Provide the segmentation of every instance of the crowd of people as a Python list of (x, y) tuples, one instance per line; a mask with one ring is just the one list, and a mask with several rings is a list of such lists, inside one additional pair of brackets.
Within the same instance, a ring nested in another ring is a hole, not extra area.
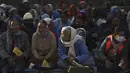
[(87, 3), (85, 0), (80, 0), (79, 6), (72, 4), (68, 5), (67, 1), (61, 0), (59, 8), (54, 9), (52, 4), (49, 4), (42, 6), (39, 4), (32, 4), (27, 0), (23, 0), (23, 3), (16, 7), (11, 5), (1, 4), (0, 7), (0, 73), (10, 73), (8, 72), (17, 73), (24, 73), (25, 69), (31, 68), (29, 66), (33, 64), (33, 68), (42, 68), (43, 61), (47, 61), (51, 67), (48, 68), (58, 68), (62, 70), (66, 73), (68, 68), (71, 66), (78, 67), (78, 66), (74, 64), (75, 62), (83, 66), (83, 67), (87, 66), (91, 67), (93, 73), (113, 73), (124, 72), (130, 69), (130, 49), (129, 51), (130, 45), (130, 41), (129, 37), (130, 29), (130, 12), (117, 6), (112, 6), (110, 2), (105, 3), (102, 8), (98, 9), (91, 3)]

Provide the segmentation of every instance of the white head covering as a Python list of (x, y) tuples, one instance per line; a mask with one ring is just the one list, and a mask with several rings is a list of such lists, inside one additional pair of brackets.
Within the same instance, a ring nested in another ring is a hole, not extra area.
[(87, 33), (86, 35), (86, 30), (83, 28), (78, 28), (77, 30), (77, 34), (78, 34), (83, 37), (84, 41), (86, 39)]
[(53, 11), (53, 7), (52, 4), (48, 4), (49, 8), (50, 6), (51, 11)]
[(75, 49), (74, 44), (79, 40), (77, 39), (81, 39), (83, 38), (79, 35), (77, 33), (76, 29), (72, 28), (74, 27), (66, 26), (67, 27), (63, 27), (61, 32), (62, 32), (67, 29), (71, 29), (71, 35), (70, 42), (64, 42), (61, 37), (61, 41), (65, 47), (69, 47), (68, 56), (71, 56), (76, 57)]
[(118, 6), (114, 5), (116, 6), (112, 6), (111, 9), (111, 11), (116, 8), (118, 8)]
[(49, 18), (49, 15), (47, 14), (45, 14), (41, 16), (41, 19), (45, 20), (43, 19), (48, 18)]
[(38, 18), (38, 14), (36, 10), (34, 9), (31, 10), (34, 12), (34, 19), (37, 19)]
[(23, 20), (29, 19), (33, 19), (33, 18), (32, 14), (28, 12), (29, 13), (27, 13), (23, 16)]
[(27, 0), (23, 0), (23, 3), (27, 3), (25, 2), (29, 3), (29, 1)]
[(6, 9), (7, 5), (5, 4), (1, 4), (0, 7)]
[(44, 19), (47, 24), (49, 25), (51, 23), (52, 19), (50, 18), (46, 18)]

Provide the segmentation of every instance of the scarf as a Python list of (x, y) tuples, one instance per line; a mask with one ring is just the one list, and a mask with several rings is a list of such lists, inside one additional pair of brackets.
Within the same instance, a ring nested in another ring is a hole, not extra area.
[(41, 34), (38, 30), (38, 28), (36, 32), (36, 33), (41, 36), (45, 39), (49, 36), (49, 28), (47, 26)]
[(79, 35), (78, 35), (75, 29), (69, 26), (65, 26), (67, 27), (63, 27), (62, 30), (63, 32), (66, 28), (70, 27), (68, 28), (71, 28), (71, 35), (70, 42), (64, 42), (61, 38), (61, 41), (65, 47), (69, 47), (68, 53), (68, 57), (69, 56), (76, 58), (75, 48), (74, 45), (78, 40), (78, 39), (83, 38)]

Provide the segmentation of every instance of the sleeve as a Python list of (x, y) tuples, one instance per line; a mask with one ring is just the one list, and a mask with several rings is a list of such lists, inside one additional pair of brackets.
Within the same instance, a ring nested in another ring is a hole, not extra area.
[(129, 37), (128, 44), (128, 58), (130, 61), (130, 48), (129, 50), (130, 46), (130, 39)]
[(53, 21), (55, 29), (57, 27), (58, 27), (59, 18), (58, 18)]
[(99, 55), (102, 60), (108, 59), (107, 58), (105, 55), (106, 50), (105, 52), (106, 48), (107, 39), (108, 39), (107, 37), (102, 43), (99, 49)]
[(62, 44), (60, 40), (57, 42), (59, 43), (58, 46), (59, 44), (58, 51), (58, 57), (59, 55), (60, 59), (65, 60), (65, 59), (69, 57), (67, 56), (69, 55), (65, 54), (65, 49)]
[(52, 57), (57, 51), (57, 44), (55, 35), (52, 33), (51, 37), (52, 35), (51, 46), (52, 44), (50, 52), (47, 54), (46, 59), (48, 59)]
[(5, 48), (6, 43), (5, 45), (4, 40), (1, 39), (1, 35), (0, 37), (0, 57), (3, 59), (10, 57), (11, 57), (7, 52), (5, 49), (6, 47)]
[(78, 43), (76, 45), (80, 46), (77, 48), (79, 48), (79, 52), (82, 54), (76, 57), (79, 63), (81, 63), (81, 64), (85, 62), (87, 58), (88, 59), (90, 56), (90, 52), (89, 54), (88, 48), (83, 40), (78, 40)]
[(39, 55), (37, 51), (36, 50), (37, 46), (36, 48), (36, 34), (34, 33), (32, 37), (32, 45), (31, 50), (34, 57), (38, 59), (39, 57)]
[(129, 49), (128, 49), (130, 44), (129, 44), (127, 40), (124, 44), (124, 47), (121, 54), (122, 58), (125, 57), (127, 60), (128, 58), (129, 53)]

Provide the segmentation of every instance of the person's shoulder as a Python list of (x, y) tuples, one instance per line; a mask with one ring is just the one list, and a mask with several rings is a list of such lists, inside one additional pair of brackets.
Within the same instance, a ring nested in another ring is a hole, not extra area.
[(54, 33), (50, 31), (49, 32), (49, 33), (52, 38), (55, 37)]
[(21, 35), (27, 35), (27, 33), (23, 31), (20, 31)]
[(85, 40), (83, 39), (78, 39), (76, 43), (77, 44), (85, 44)]
[(37, 36), (37, 32), (33, 33), (32, 37), (33, 36)]
[(5, 40), (8, 33), (6, 32), (8, 31), (1, 33), (0, 35), (0, 39), (1, 39)]
[(0, 36), (6, 35), (7, 33), (7, 31), (6, 31), (2, 33), (1, 32)]
[(109, 40), (113, 39), (113, 35), (108, 35), (104, 40), (108, 41)]

